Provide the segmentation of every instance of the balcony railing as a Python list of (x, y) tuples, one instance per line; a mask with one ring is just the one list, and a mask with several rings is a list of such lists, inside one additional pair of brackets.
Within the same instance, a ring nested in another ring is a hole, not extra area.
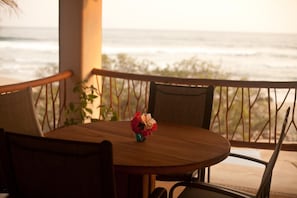
[[(91, 76), (96, 77), (96, 82), (95, 86), (98, 92), (99, 107), (99, 119), (106, 118), (105, 111), (101, 111), (107, 109), (115, 113), (120, 120), (130, 120), (136, 111), (146, 111), (148, 106), (149, 90), (150, 81), (172, 84), (182, 84), (192, 86), (202, 86), (213, 85), (215, 89), (211, 126), (211, 130), (229, 139), (233, 146), (244, 146), (256, 148), (273, 148), (277, 140), (286, 108), (290, 106), (291, 110), (285, 143), (282, 149), (297, 151), (296, 101), (297, 95), (297, 82), (278, 82), (256, 81), (243, 81), (221, 80), (182, 78), (128, 73), (111, 71), (100, 69), (93, 69)], [(22, 83), (4, 86), (0, 86), (0, 93), (10, 92), (28, 87), (33, 87), (33, 95), (40, 122), (44, 131), (52, 130), (63, 124), (62, 119), (64, 111), (67, 105), (66, 102), (66, 82), (73, 75), (69, 70), (56, 75), (41, 79)]]
[(0, 86), (0, 94), (2, 94), (27, 88), (28, 87), (32, 87), (33, 97), (34, 103), (39, 121), (40, 121), (41, 125), (43, 131), (47, 131), (52, 130), (58, 127), (63, 125), (62, 119), (62, 115), (66, 107), (66, 93), (67, 89), (65, 89), (67, 80), (72, 76), (72, 71), (66, 71), (49, 77), (26, 82), (8, 85)]
[(151, 81), (172, 84), (182, 84), (192, 86), (202, 86), (213, 85), (215, 89), (211, 126), (211, 130), (229, 139), (233, 146), (244, 146), (258, 148), (273, 148), (277, 140), (281, 127), (283, 118), (287, 107), (290, 106), (291, 110), (285, 143), (283, 147), (284, 150), (292, 150), (297, 151), (297, 137), (296, 114), (297, 81), (291, 82), (246, 81), (220, 80), (203, 79), (168, 77), (162, 76), (138, 74), (111, 71), (100, 69), (93, 69), (92, 74), (97, 80), (97, 85), (100, 107), (99, 118), (107, 117), (103, 113), (102, 108), (115, 112), (120, 120), (129, 120), (136, 111), (146, 112), (148, 106), (149, 86)]

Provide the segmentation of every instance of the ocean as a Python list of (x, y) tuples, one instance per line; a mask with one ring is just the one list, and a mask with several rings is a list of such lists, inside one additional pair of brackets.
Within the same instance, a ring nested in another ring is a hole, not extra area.
[[(219, 66), (219, 69), (226, 73), (229, 73), (232, 79), (265, 80), (282, 81), (297, 81), (297, 34), (278, 34), (256, 33), (239, 33), (217, 32), (187, 31), (151, 30), (123, 30), (112, 29), (103, 31), (103, 35), (102, 52), (110, 56), (114, 56), (119, 53), (124, 53), (139, 60), (150, 60), (160, 67), (163, 68), (172, 63), (195, 56), (200, 59)], [(52, 28), (14, 28), (0, 27), (0, 76), (22, 80), (30, 80), (38, 78), (38, 70), (53, 65), (58, 65), (59, 56), (58, 37), (58, 29)]]
[(38, 78), (38, 69), (53, 65), (58, 65), (59, 59), (58, 33), (58, 29), (46, 28), (6, 28), (0, 27), (0, 77), (3, 76), (8, 78), (16, 79), (18, 81), (23, 81), (32, 80)]

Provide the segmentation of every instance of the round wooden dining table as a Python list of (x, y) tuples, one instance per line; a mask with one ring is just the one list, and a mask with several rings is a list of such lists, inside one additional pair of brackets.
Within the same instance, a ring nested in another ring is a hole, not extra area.
[[(220, 162), (228, 156), (230, 151), (230, 144), (228, 140), (221, 136), (208, 130), (196, 127), (176, 124), (172, 123), (158, 123), (158, 129), (152, 135), (148, 136), (144, 142), (137, 142), (134, 133), (131, 129), (130, 121), (101, 121), (93, 123), (63, 127), (47, 133), (46, 132), (45, 137), (71, 140), (75, 140), (91, 142), (100, 142), (104, 140), (109, 140), (113, 146), (113, 157), (116, 174), (121, 175), (126, 175), (142, 176), (141, 181), (145, 183), (143, 178), (149, 176), (159, 174), (171, 174), (182, 173), (210, 166)], [(142, 191), (143, 195), (147, 194), (146, 190), (143, 187)], [(133, 197), (131, 194), (126, 197)]]

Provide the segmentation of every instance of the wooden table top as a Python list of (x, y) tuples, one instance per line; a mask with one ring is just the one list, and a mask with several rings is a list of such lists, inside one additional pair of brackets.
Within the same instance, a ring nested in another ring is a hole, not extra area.
[(75, 125), (58, 129), (45, 134), (46, 137), (62, 139), (75, 140), (91, 142), (100, 142), (103, 140), (108, 140), (112, 142), (113, 146), (113, 152), (114, 164), (117, 171), (122, 171), (126, 173), (141, 174), (159, 174), (182, 173), (215, 164), (225, 159), (228, 155), (230, 151), (230, 144), (225, 138), (208, 130), (200, 128), (173, 124), (165, 123), (158, 123), (158, 130), (156, 131), (143, 142), (136, 142), (135, 136), (130, 126), (130, 122), (124, 121), (109, 122), (102, 121), (93, 123), (81, 125)]

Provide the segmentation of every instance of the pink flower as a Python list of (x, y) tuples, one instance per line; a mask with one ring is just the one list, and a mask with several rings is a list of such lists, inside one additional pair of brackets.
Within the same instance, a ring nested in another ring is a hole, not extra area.
[(153, 131), (157, 130), (157, 124), (155, 120), (151, 117), (151, 114), (147, 113), (149, 114), (144, 113), (136, 112), (132, 120), (131, 121), (131, 126), (132, 130), (136, 133), (142, 134), (145, 137), (152, 134)]

